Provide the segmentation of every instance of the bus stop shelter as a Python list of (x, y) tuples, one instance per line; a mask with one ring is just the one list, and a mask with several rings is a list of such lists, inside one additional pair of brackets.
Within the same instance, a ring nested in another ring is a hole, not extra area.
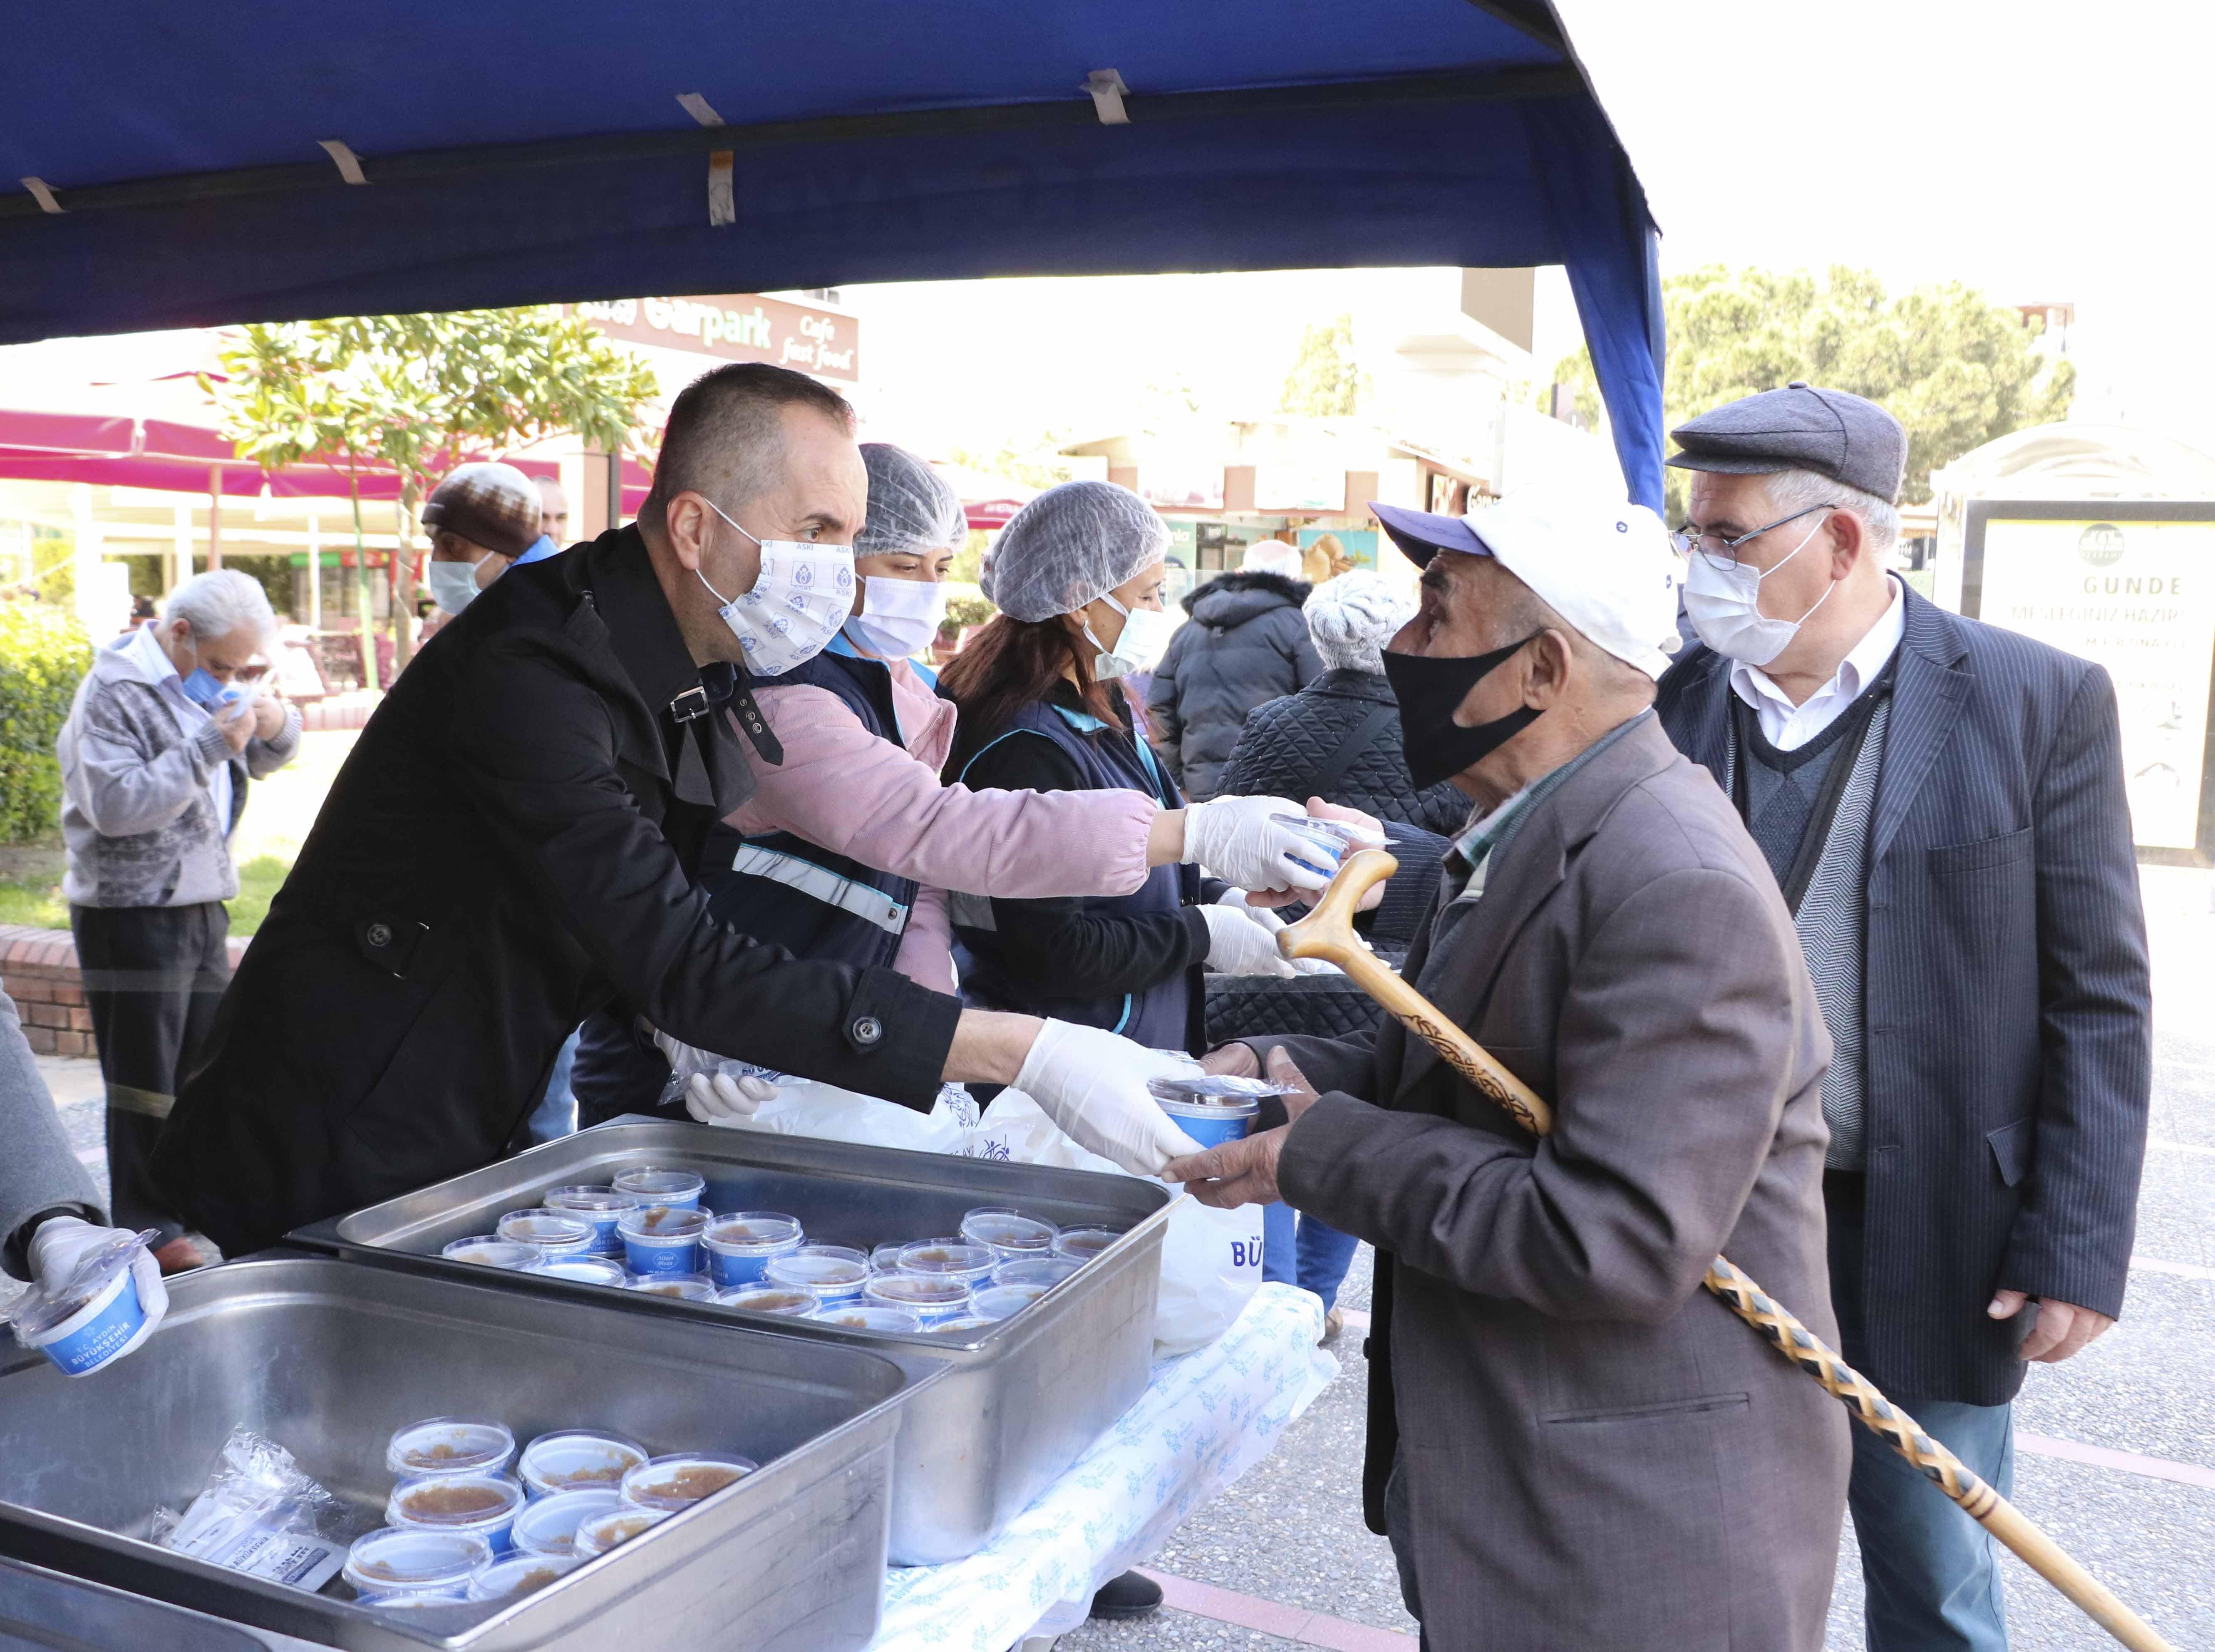
[(33, 7), (16, 21), (0, 71), (0, 341), (157, 328), (701, 292), (782, 290), (877, 281), (1353, 265), (1566, 266), (1633, 497), (1660, 504), (1662, 334), (1654, 229), (1633, 170), (1547, 0), (1163, 0), (807, 3), (788, 0), (708, 8), (653, 0), (613, 11), (570, 0), (486, 0), (468, 9), (384, 0), (341, 9), (225, 0), (189, 12), (128, 0), (113, 7)]

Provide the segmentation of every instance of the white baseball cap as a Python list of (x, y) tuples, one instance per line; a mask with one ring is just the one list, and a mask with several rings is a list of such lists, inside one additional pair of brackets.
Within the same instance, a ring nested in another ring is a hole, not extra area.
[(1592, 643), (1658, 679), (1681, 644), (1676, 623), (1684, 568), (1660, 518), (1651, 510), (1583, 488), (1548, 485), (1528, 487), (1459, 519), (1374, 503), (1371, 508), (1400, 550), (1421, 567), (1439, 550), (1494, 556)]

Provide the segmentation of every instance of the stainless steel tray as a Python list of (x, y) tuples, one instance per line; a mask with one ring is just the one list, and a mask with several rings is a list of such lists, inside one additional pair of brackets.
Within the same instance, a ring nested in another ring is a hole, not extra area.
[[(435, 1645), (475, 1652), (655, 1648), (861, 1649), (876, 1632), (885, 1563), (892, 1446), (913, 1375), (863, 1349), (767, 1336), (500, 1288), (482, 1276), (452, 1279), (325, 1256), (278, 1251), (172, 1280), (167, 1321), (135, 1354), (94, 1377), (72, 1381), (12, 1344), (0, 1356), (0, 1556), (19, 1564), (0, 1574), (0, 1631), (54, 1617), (55, 1574), (82, 1581), (87, 1626), (127, 1620), (115, 1592), (262, 1631), (264, 1645), (297, 1641), (375, 1652)], [(246, 1425), (285, 1446), (309, 1472), (375, 1526), (392, 1479), (383, 1463), (392, 1429), (418, 1417), (458, 1414), (496, 1416), (522, 1439), (564, 1425), (610, 1427), (655, 1450), (735, 1449), (764, 1463), (761, 1471), (516, 1604), (393, 1618), (345, 1600), (244, 1577), (144, 1542), (151, 1511), (188, 1502), (233, 1426)], [(146, 1645), (89, 1637), (59, 1644)]]
[(857, 1246), (954, 1231), (965, 1211), (984, 1204), (1009, 1204), (1067, 1225), (1094, 1225), (1128, 1231), (1081, 1273), (1016, 1316), (972, 1337), (880, 1334), (501, 1272), (500, 1287), (586, 1301), (618, 1300), (644, 1314), (756, 1326), (789, 1336), (949, 1361), (954, 1369), (904, 1405), (893, 1488), (891, 1554), (897, 1564), (936, 1563), (965, 1557), (991, 1540), (1142, 1394), (1148, 1379), (1169, 1189), (1142, 1179), (655, 1121), (605, 1124), (410, 1194), (297, 1231), (289, 1242), (481, 1280), (488, 1270), (444, 1260), (437, 1252), (453, 1238), (489, 1231), (500, 1213), (533, 1204), (547, 1188), (605, 1182), (623, 1168), (647, 1164), (693, 1169), (708, 1181), (704, 1202), (714, 1210), (769, 1209), (798, 1215), (812, 1238)]

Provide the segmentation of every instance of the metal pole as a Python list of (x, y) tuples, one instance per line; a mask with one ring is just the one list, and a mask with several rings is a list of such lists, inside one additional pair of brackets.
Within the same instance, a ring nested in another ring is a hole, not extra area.
[(221, 465), (212, 465), (210, 469), (210, 523), (208, 562), (209, 572), (222, 568), (220, 534), (221, 531), (221, 513), (224, 487)]
[(311, 631), (320, 632), (322, 627), (321, 586), (321, 544), (319, 516), (310, 513), (308, 520), (309, 567), (308, 624)]

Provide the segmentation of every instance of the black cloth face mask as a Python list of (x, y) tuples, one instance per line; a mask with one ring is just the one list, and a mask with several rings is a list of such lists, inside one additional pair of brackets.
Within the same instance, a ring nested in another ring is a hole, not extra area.
[(1473, 686), (1543, 632), (1535, 632), (1519, 642), (1475, 656), (1433, 657), (1389, 651), (1382, 654), (1385, 674), (1397, 699), (1406, 765), (1415, 789), (1422, 790), (1464, 771), (1542, 715), (1542, 709), (1526, 706), (1500, 718), (1474, 726), (1457, 725), (1453, 717)]

